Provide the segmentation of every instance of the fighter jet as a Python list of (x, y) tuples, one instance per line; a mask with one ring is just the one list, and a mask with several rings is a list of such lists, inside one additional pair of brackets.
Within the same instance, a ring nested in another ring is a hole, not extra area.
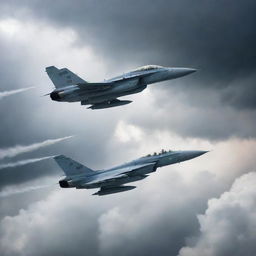
[(147, 65), (124, 74), (101, 82), (91, 83), (84, 80), (66, 68), (59, 69), (54, 66), (46, 67), (46, 72), (56, 88), (55, 90), (48, 94), (53, 101), (68, 102), (81, 102), (81, 105), (92, 105), (87, 108), (94, 109), (101, 109), (119, 106), (131, 103), (133, 101), (127, 100), (120, 100), (116, 98), (131, 94), (139, 93), (145, 89), (147, 85), (184, 76), (196, 71), (195, 69), (187, 68), (176, 68), (164, 67), (156, 65)]
[(59, 180), (60, 187), (65, 188), (88, 189), (99, 188), (101, 189), (92, 195), (104, 196), (104, 195), (127, 191), (136, 188), (136, 186), (124, 186), (123, 184), (141, 180), (147, 177), (149, 173), (156, 171), (158, 167), (161, 167), (189, 160), (204, 154), (209, 151), (168, 151), (162, 150), (161, 153), (150, 155), (145, 156), (124, 164), (108, 169), (95, 171), (63, 155), (54, 156), (54, 159), (67, 176), (63, 179)]

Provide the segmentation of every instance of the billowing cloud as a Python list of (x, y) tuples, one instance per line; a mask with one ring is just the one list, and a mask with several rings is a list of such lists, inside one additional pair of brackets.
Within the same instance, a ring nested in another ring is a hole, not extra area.
[(206, 90), (201, 91), (199, 90), (188, 93), (184, 85), (184, 91), (179, 92), (170, 85), (163, 86), (162, 90), (157, 90), (156, 86), (152, 85), (149, 89), (150, 91), (146, 92), (137, 99), (138, 101), (142, 100), (142, 104), (140, 104), (140, 111), (136, 111), (137, 106), (134, 105), (130, 107), (134, 110), (129, 112), (126, 117), (128, 123), (153, 132), (157, 130), (160, 131), (170, 131), (170, 133), (174, 132), (184, 137), (199, 138), (207, 139), (213, 141), (224, 140), (233, 137), (240, 137), (245, 138), (256, 137), (256, 133), (254, 128), (256, 125), (256, 111), (241, 111), (222, 104), (221, 100), (215, 90), (208, 90), (209, 94), (205, 96)]
[(245, 255), (247, 256), (254, 255), (256, 251), (255, 239), (256, 235), (256, 193), (255, 189), (256, 173), (252, 172), (244, 175), (236, 180), (229, 191), (222, 194), (220, 198), (212, 199), (208, 202), (208, 207), (205, 214), (197, 216), (200, 224), (200, 234), (195, 244), (193, 245), (188, 245), (180, 250), (179, 256), (211, 256), (232, 255), (236, 256)]
[[(90, 255), (97, 255), (97, 213), (102, 207), (96, 203), (95, 198), (91, 197), (85, 193), (69, 193), (72, 191), (62, 191), (61, 193), (55, 191), (49, 198), (33, 204), (28, 210), (21, 210), (15, 218), (6, 216), (1, 223), (2, 228), (1, 233), (0, 245), (2, 255), (35, 255), (49, 255), (53, 254), (58, 255), (78, 255), (84, 253), (84, 251)], [(76, 230), (74, 235), (74, 231), (70, 232), (72, 230)], [(82, 221), (77, 221), (79, 219)], [(14, 224), (16, 228), (12, 225)]]
[[(7, 216), (2, 219), (0, 227), (0, 242), (1, 250), (4, 256), (11, 255), (52, 255), (79, 255), (85, 251), (90, 255), (112, 255), (122, 251), (122, 255), (144, 254), (146, 247), (148, 255), (153, 255), (157, 252), (161, 253), (165, 252), (173, 253), (178, 251), (182, 245), (186, 236), (194, 235), (197, 231), (197, 221), (195, 213), (203, 213), (208, 197), (215, 196), (218, 185), (217, 179), (212, 175), (206, 172), (202, 172), (194, 176), (194, 181), (185, 181), (176, 171), (167, 173), (163, 169), (162, 174), (152, 175), (147, 182), (138, 183), (139, 187), (135, 190), (119, 194), (102, 197), (91, 196), (92, 191), (84, 190), (55, 190), (46, 198), (32, 204), (26, 209), (21, 210), (13, 216)], [(203, 184), (199, 189), (195, 189), (198, 183)]]
[[(0, 4), (0, 43), (1, 55), (0, 62), (1, 92), (34, 85), (38, 88), (0, 102), (0, 149), (7, 149), (15, 145), (30, 145), (48, 138), (57, 138), (72, 134), (78, 135), (64, 144), (53, 144), (49, 147), (41, 147), (36, 151), (30, 151), (29, 159), (36, 159), (40, 156), (65, 154), (95, 169), (106, 168), (161, 149), (199, 149), (212, 151), (200, 158), (164, 168), (144, 181), (138, 182), (138, 188), (132, 191), (101, 198), (91, 196), (91, 191), (32, 189), (47, 183), (43, 180), (54, 176), (54, 183), (63, 172), (50, 160), (15, 167), (0, 171), (0, 185), (3, 193), (0, 203), (0, 239), (1, 255), (80, 255), (85, 253), (89, 255), (138, 254), (152, 254), (175, 255), (205, 246), (204, 232), (199, 233), (204, 221), (198, 223), (197, 214), (207, 215), (207, 201), (213, 197), (218, 197), (229, 188), (235, 178), (254, 169), (255, 161), (256, 114), (255, 109), (255, 59), (253, 54), (255, 46), (255, 1), (212, 1), (197, 0), (192, 4), (184, 0), (165, 1), (122, 1), (110, 0), (101, 3), (89, 0), (63, 1), (22, 1), (13, 0)], [(50, 92), (53, 86), (44, 71), (46, 66), (67, 67), (86, 80), (99, 81), (145, 64), (194, 67), (200, 70), (190, 76), (150, 86), (140, 94), (127, 96), (133, 103), (123, 107), (97, 111), (86, 110), (78, 103), (71, 104), (55, 102), (42, 95)], [(229, 210), (224, 207), (223, 213), (224, 219)], [(206, 238), (211, 225), (206, 224)], [(36, 178), (38, 183), (31, 186)]]
[[(60, 190), (54, 191), (44, 200), (34, 203), (14, 216), (7, 216), (1, 221), (0, 238), (3, 255), (45, 255), (54, 253), (58, 255), (79, 254), (85, 250), (91, 255), (113, 255), (121, 251), (123, 255), (142, 255), (147, 251), (147, 255), (164, 254), (177, 255), (179, 251), (181, 256), (200, 255), (252, 255), (255, 250), (254, 244), (255, 230), (254, 226), (255, 220), (255, 194), (254, 185), (256, 177), (255, 173), (246, 174), (235, 181), (231, 189), (221, 195), (219, 199), (211, 199), (207, 208), (207, 199), (220, 195), (219, 182), (214, 176), (206, 172), (202, 172), (194, 175), (192, 180), (185, 180), (177, 172), (173, 172), (168, 175), (154, 175), (149, 182), (145, 182), (138, 189), (131, 192), (99, 198), (91, 196), (89, 191)], [(198, 234), (198, 221), (195, 215), (204, 213), (199, 218), (200, 230), (201, 234)], [(194, 246), (182, 248), (185, 243), (194, 243)]]

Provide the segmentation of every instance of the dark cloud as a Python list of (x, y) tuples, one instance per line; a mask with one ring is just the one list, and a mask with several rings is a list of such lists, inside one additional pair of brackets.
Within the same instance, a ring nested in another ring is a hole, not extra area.
[[(215, 90), (198, 90), (187, 94), (187, 91), (179, 92), (174, 88), (164, 88), (160, 91), (156, 90), (153, 87), (150, 97), (145, 98), (144, 106), (140, 108), (139, 112), (135, 111), (128, 114), (126, 118), (128, 123), (131, 123), (146, 130), (148, 135), (157, 130), (160, 132), (167, 131), (174, 132), (188, 138), (194, 137), (199, 138), (209, 139), (213, 141), (218, 141), (234, 137), (239, 137), (248, 138), (256, 136), (255, 130), (254, 128), (256, 124), (255, 122), (256, 112), (252, 110), (250, 111), (244, 111), (224, 105), (220, 102), (224, 99), (219, 98)], [(136, 105), (130, 107), (136, 109)], [(197, 101), (203, 101), (200, 103)]]
[[(38, 97), (43, 94), (40, 86), (45, 86), (50, 82), (42, 71), (49, 62), (53, 63), (58, 55), (63, 54), (61, 48), (52, 59), (43, 60), (43, 52), (47, 52), (47, 41), (33, 47), (34, 42), (15, 41), (1, 36), (1, 80), (3, 90), (20, 88), (40, 83), (39, 90), (3, 100), (1, 104), (1, 121), (0, 132), (5, 135), (0, 138), (0, 147), (9, 147), (18, 144), (30, 144), (45, 139), (75, 134), (79, 136), (71, 142), (65, 142), (66, 147), (56, 146), (30, 154), (28, 158), (38, 157), (60, 153), (68, 154), (77, 159), (86, 157), (85, 162), (96, 168), (102, 168), (106, 164), (111, 164), (109, 152), (117, 146), (112, 144), (113, 134), (120, 115), (129, 122), (147, 130), (170, 130), (183, 136), (220, 140), (231, 136), (246, 137), (255, 137), (254, 86), (252, 73), (255, 67), (253, 51), (255, 30), (251, 28), (254, 21), (254, 1), (249, 1), (245, 4), (235, 1), (230, 4), (228, 18), (223, 11), (230, 1), (200, 1), (192, 6), (188, 1), (160, 1), (156, 3), (149, 3), (144, 1), (136, 2), (136, 9), (131, 2), (107, 1), (101, 4), (90, 1), (67, 2), (29, 1), (13, 1), (1, 5), (2, 19), (11, 18), (37, 22), (44, 20), (50, 26), (61, 28), (69, 27), (78, 32), (79, 45), (74, 41), (72, 47), (77, 48), (87, 45), (96, 50), (98, 54), (106, 57), (105, 63), (109, 70), (120, 70), (126, 66), (150, 63), (199, 67), (201, 71), (181, 80), (173, 81), (171, 89), (162, 87), (152, 92), (153, 104), (147, 106), (146, 98), (140, 94), (128, 109), (111, 110), (111, 115), (106, 115), (102, 112), (88, 112), (82, 108), (50, 102), (48, 98)], [(20, 179), (25, 180), (30, 177), (36, 177), (56, 172), (51, 163), (42, 165), (38, 164), (38, 172), (31, 172), (26, 168), (5, 171), (0, 179), (2, 184), (13, 184)], [(228, 104), (242, 110), (242, 113), (224, 106)], [(49, 36), (48, 41), (60, 40), (56, 32), (56, 37)], [(243, 110), (247, 106), (251, 107), (251, 111)], [(135, 111), (138, 107), (142, 111)]]
[[(201, 137), (216, 140), (234, 136), (243, 137), (255, 137), (254, 121), (255, 117), (255, 51), (256, 35), (254, 27), (256, 5), (254, 1), (248, 1), (242, 3), (238, 1), (197, 1), (192, 4), (187, 1), (160, 1), (156, 3), (146, 1), (132, 2), (122, 2), (111, 0), (100, 4), (93, 1), (54, 1), (54, 3), (47, 1), (26, 1), (22, 3), (14, 1), (3, 6), (2, 17), (12, 17), (32, 20), (42, 21), (59, 29), (70, 28), (77, 32), (78, 39), (73, 42), (73, 47), (89, 46), (105, 61), (109, 73), (114, 74), (138, 65), (153, 63), (172, 66), (186, 66), (199, 68), (198, 72), (188, 77), (168, 82), (169, 88), (158, 85), (159, 95), (153, 94), (155, 100), (151, 111), (155, 119), (146, 113), (131, 112), (135, 117), (129, 120), (134, 123), (140, 125), (144, 128), (148, 127), (169, 129), (170, 126), (176, 132), (187, 137)], [(158, 121), (162, 116), (157, 115), (159, 107), (165, 117), (164, 121), (165, 125), (160, 125)], [(141, 95), (135, 101), (145, 101)], [(84, 69), (85, 78), (89, 64)], [(176, 107), (169, 101), (177, 101)], [(170, 114), (170, 107), (175, 113)], [(172, 116), (180, 116), (176, 119)], [(70, 63), (61, 63), (65, 65)]]
[[(70, 108), (66, 108), (61, 105), (51, 102), (48, 97), (42, 97), (49, 88), (49, 81), (44, 71), (45, 66), (35, 52), (39, 52), (32, 46), (34, 42), (26, 42), (23, 38), (15, 40), (10, 44), (10, 38), (0, 35), (0, 43), (2, 51), (2, 56), (0, 61), (1, 91), (23, 88), (29, 86), (35, 86), (35, 89), (10, 97), (2, 99), (0, 103), (0, 114), (1, 118), (0, 133), (0, 148), (3, 149), (15, 147), (17, 145), (30, 145), (37, 142), (64, 136), (77, 135), (69, 141), (63, 142), (62, 145), (55, 145), (13, 158), (12, 161), (17, 161), (27, 158), (36, 158), (49, 155), (66, 154), (74, 158), (78, 157), (85, 158), (85, 162), (98, 168), (106, 161), (107, 157), (106, 153), (111, 137), (111, 131), (114, 130), (115, 122), (116, 117), (110, 118), (106, 116), (103, 112), (91, 113), (78, 105)], [(2, 186), (20, 183), (40, 176), (62, 174), (50, 160), (35, 165), (4, 169), (0, 173), (0, 185)], [(6, 164), (9, 160), (3, 159), (1, 163)], [(102, 122), (102, 127), (98, 122), (99, 118)], [(105, 132), (100, 132), (103, 128)], [(73, 151), (74, 155), (69, 153)], [(121, 109), (117, 113), (121, 113)]]
[(76, 2), (50, 1), (27, 1), (27, 3), (14, 1), (11, 9), (16, 9), (18, 13), (26, 7), (29, 15), (37, 19), (42, 19), (62, 27), (70, 27), (78, 32), (81, 44), (90, 44), (98, 52), (120, 68), (120, 63), (139, 63), (143, 64), (152, 63), (167, 65), (190, 66), (202, 69), (200, 76), (195, 79), (187, 80), (197, 86), (224, 88), (235, 83), (238, 78), (242, 83), (237, 85), (247, 92), (240, 94), (234, 85), (231, 93), (237, 100), (227, 100), (226, 103), (243, 108), (255, 108), (255, 97), (254, 92), (255, 84), (252, 80), (246, 86), (242, 81), (255, 72), (256, 62), (255, 53), (256, 33), (254, 29), (256, 3), (252, 0), (244, 2), (223, 0), (219, 1), (208, 1), (198, 0), (192, 4), (188, 1), (160, 1), (156, 2), (140, 1), (119, 1), (113, 0), (98, 4), (93, 1), (74, 1)]
[[(185, 180), (175, 172), (157, 173), (146, 181), (138, 183), (138, 189), (125, 193), (102, 198), (89, 196), (91, 191), (49, 189), (42, 189), (20, 193), (23, 189), (49, 184), (51, 177), (56, 184), (62, 172), (52, 160), (16, 168), (6, 168), (0, 172), (1, 192), (12, 191), (16, 193), (1, 199), (0, 215), (1, 223), (0, 235), (1, 255), (71, 255), (114, 255), (123, 251), (123, 255), (146, 254), (178, 255), (188, 251), (197, 252), (209, 242), (206, 238), (214, 227), (198, 222), (196, 215), (205, 213), (208, 199), (219, 195), (226, 190), (234, 178), (254, 168), (255, 160), (251, 155), (255, 147), (255, 85), (255, 1), (181, 1), (105, 1), (101, 3), (90, 1), (12, 1), (0, 4), (0, 21), (13, 18), (22, 24), (22, 33), (11, 36), (0, 34), (1, 57), (0, 62), (1, 91), (12, 90), (36, 85), (35, 90), (3, 99), (0, 103), (0, 149), (23, 145), (29, 145), (43, 140), (75, 135), (71, 140), (12, 158), (12, 161), (43, 157), (48, 155), (65, 154), (94, 169), (100, 169), (129, 160), (163, 145), (180, 149), (184, 146), (200, 148), (213, 147), (218, 154), (196, 163), (185, 165), (179, 171), (192, 171), (184, 174)], [(43, 70), (47, 65), (66, 66), (85, 77), (92, 75), (92, 79), (99, 80), (137, 66), (150, 63), (163, 65), (195, 67), (201, 70), (193, 75), (151, 87), (140, 95), (129, 96), (135, 101), (128, 106), (100, 111), (89, 111), (77, 104), (63, 104), (50, 101), (49, 97), (39, 97), (50, 91), (50, 82)], [(235, 227), (226, 237), (232, 253), (236, 245), (232, 246), (231, 232), (237, 232), (236, 225), (244, 221), (244, 210), (239, 208), (240, 215), (230, 219), (229, 223)], [(217, 220), (210, 205), (202, 219)], [(247, 249), (255, 250), (246, 228), (242, 236), (249, 237)], [(196, 169), (219, 173), (219, 179), (207, 172), (196, 173)], [(224, 207), (220, 207), (225, 214), (235, 214)], [(253, 193), (248, 193), (248, 202), (252, 203)], [(218, 253), (227, 248), (221, 242)], [(241, 255), (248, 253), (241, 243)], [(200, 235), (200, 227), (205, 227), (206, 232)], [(237, 143), (233, 143), (230, 137), (238, 137)], [(251, 217), (247, 222), (248, 226), (255, 221)], [(8, 163), (5, 158), (0, 164)], [(136, 135), (137, 130), (141, 132), (141, 136)], [(164, 171), (177, 168), (172, 166)], [(242, 185), (247, 188), (247, 181)], [(218, 202), (222, 203), (223, 195)], [(228, 145), (221, 149), (222, 144)], [(175, 136), (181, 140), (175, 141)]]

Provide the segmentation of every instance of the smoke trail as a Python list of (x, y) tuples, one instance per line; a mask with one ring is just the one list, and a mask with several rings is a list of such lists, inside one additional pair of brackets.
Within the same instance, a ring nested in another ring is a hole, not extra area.
[(48, 159), (55, 157), (53, 156), (48, 156), (46, 157), (36, 158), (21, 160), (22, 161), (13, 162), (2, 164), (0, 164), (0, 170), (3, 169), (7, 168), (11, 168), (25, 165)]
[(0, 92), (0, 100), (5, 97), (18, 93), (23, 92), (29, 90), (33, 88), (36, 88), (34, 87), (29, 87), (25, 88), (14, 90)]
[(8, 188), (0, 192), (0, 198), (2, 198), (14, 195), (28, 192), (36, 190), (45, 188), (53, 186), (56, 186), (56, 184), (52, 185), (43, 185), (31, 186), (20, 188)]
[(42, 142), (36, 143), (29, 145), (25, 146), (19, 145), (12, 147), (4, 149), (0, 149), (0, 160), (7, 157), (13, 157), (18, 155), (24, 153), (36, 150), (43, 147), (57, 143), (70, 138), (74, 136), (67, 136), (65, 137), (54, 139), (49, 139)]

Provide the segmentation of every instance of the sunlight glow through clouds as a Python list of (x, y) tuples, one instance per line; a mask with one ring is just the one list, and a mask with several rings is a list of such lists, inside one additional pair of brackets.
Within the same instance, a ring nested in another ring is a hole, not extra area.
[(119, 123), (117, 125), (115, 132), (115, 136), (120, 142), (124, 143), (133, 141), (137, 142), (141, 140), (142, 140), (143, 135), (143, 131), (138, 127), (134, 125), (125, 123), (124, 121), (119, 121)]
[(0, 36), (6, 38), (6, 40), (11, 39), (14, 46), (17, 44), (22, 52), (28, 57), (29, 56), (35, 65), (35, 67), (39, 66), (43, 68), (50, 65), (54, 65), (60, 68), (66, 66), (82, 77), (85, 75), (84, 79), (101, 79), (103, 80), (105, 76), (105, 66), (102, 59), (94, 52), (91, 46), (85, 44), (81, 45), (78, 42), (78, 34), (73, 29), (65, 27), (61, 28), (54, 27), (42, 22), (38, 23), (32, 23), (28, 21), (21, 21), (17, 19), (2, 19), (0, 22)]
[(0, 21), (0, 32), (4, 34), (9, 36), (13, 36), (17, 33), (22, 29), (21, 23), (14, 19), (5, 19)]

